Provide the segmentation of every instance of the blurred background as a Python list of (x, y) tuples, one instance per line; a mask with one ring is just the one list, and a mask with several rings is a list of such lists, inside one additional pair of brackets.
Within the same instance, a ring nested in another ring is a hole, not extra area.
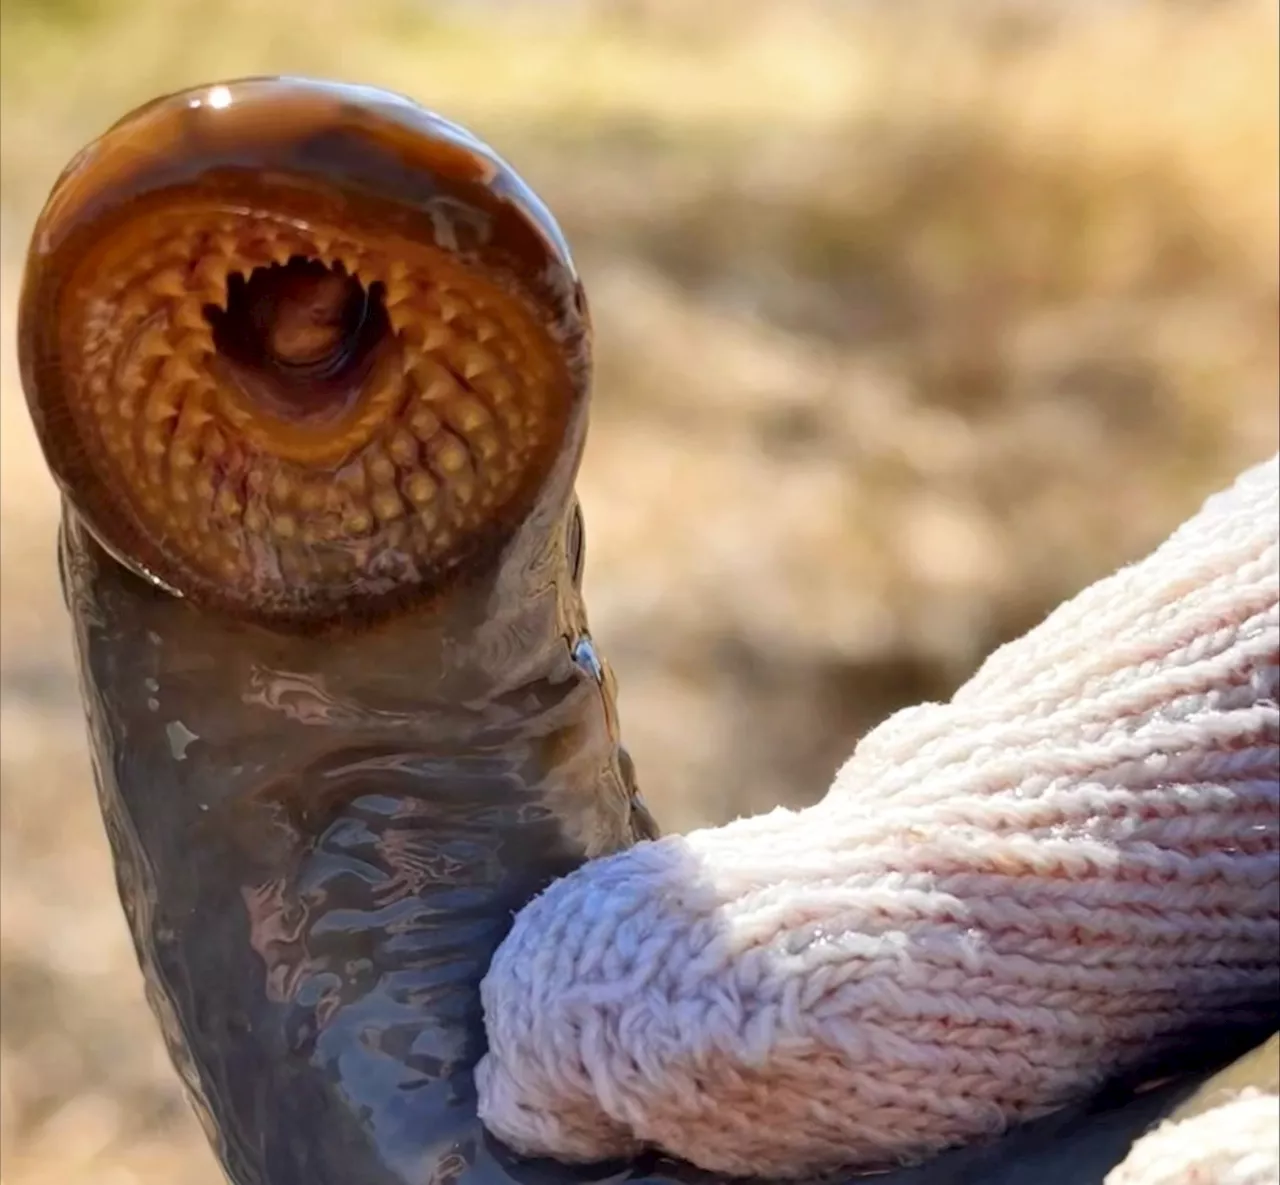
[(0, 220), (2, 561), (0, 1179), (7, 1185), (211, 1185), (220, 1180), (153, 1032), (112, 882), (89, 775), (54, 559), (55, 497), (26, 420), (12, 352), (18, 278), (30, 226), (59, 168), (107, 123), (158, 92), (249, 73), (306, 72), (394, 87), (467, 124), (516, 164), (562, 220), (585, 275), (599, 330), (594, 428), (583, 475), (591, 623), (621, 678), (623, 724), (654, 812), (673, 831), (818, 796), (863, 731), (906, 702), (947, 696), (994, 645), (1021, 632), (1082, 585), (1150, 548), (1210, 491), (1277, 447), (1277, 12), (1273, 0), (1183, 3), (651, 0), (435, 3), (401, 0), (3, 0), (0, 34)]

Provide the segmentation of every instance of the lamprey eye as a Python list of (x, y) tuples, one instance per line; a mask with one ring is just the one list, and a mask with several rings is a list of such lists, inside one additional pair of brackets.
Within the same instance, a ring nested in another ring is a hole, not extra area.
[(122, 561), (193, 601), (276, 623), (313, 623), (432, 595), (461, 572), (495, 554), (533, 509), (583, 408), (589, 362), (589, 331), (581, 290), (561, 234), (545, 208), (503, 161), (468, 133), (399, 97), (374, 90), (293, 79), (254, 79), (188, 91), (145, 106), (116, 125), (71, 164), (53, 190), (33, 236), (19, 315), (23, 380), (43, 448), (68, 498), (100, 541)]

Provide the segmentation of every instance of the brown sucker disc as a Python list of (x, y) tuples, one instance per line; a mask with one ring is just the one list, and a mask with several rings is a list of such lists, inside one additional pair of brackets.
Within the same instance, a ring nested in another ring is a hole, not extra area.
[(556, 224), (509, 168), (468, 134), (394, 95), (301, 80), (253, 80), (191, 91), (151, 104), (118, 124), (63, 173), (36, 228), (23, 291), (20, 336), (24, 383), (43, 447), (69, 498), (104, 544), (126, 562), (192, 599), (270, 623), (303, 625), (426, 596), (500, 546), (533, 504), (585, 399), (589, 335), (580, 288)]

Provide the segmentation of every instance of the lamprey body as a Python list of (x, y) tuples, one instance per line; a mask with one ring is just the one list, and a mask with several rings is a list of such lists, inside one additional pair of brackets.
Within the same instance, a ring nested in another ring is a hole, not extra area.
[[(549, 882), (586, 860), (655, 835), (619, 739), (612, 675), (592, 645), (581, 595), (582, 524), (573, 489), (586, 431), (591, 334), (584, 292), (554, 219), (508, 166), (469, 133), (392, 94), (300, 79), (254, 79), (189, 90), (140, 108), (79, 155), (59, 179), (33, 235), (19, 317), (22, 378), (40, 441), (63, 496), (61, 556), (101, 807), (152, 1008), (214, 1149), (235, 1185), (554, 1185), (559, 1182), (703, 1182), (711, 1178), (659, 1158), (580, 1169), (513, 1157), (479, 1126), (471, 1074), (485, 1041), (477, 987), (515, 912)], [(1096, 1181), (1144, 1127), (1188, 1093), (1178, 1085), (1031, 1126), (997, 1145), (876, 1178), (886, 1184)]]

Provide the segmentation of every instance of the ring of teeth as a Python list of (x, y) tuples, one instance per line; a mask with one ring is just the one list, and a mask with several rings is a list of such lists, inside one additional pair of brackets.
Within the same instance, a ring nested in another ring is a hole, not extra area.
[[(567, 402), (564, 370), (552, 342), (521, 299), (482, 279), (447, 254), (415, 244), (363, 242), (330, 227), (296, 224), (263, 212), (194, 214), (189, 211), (155, 218), (145, 246), (105, 255), (80, 286), (63, 336), (64, 350), (74, 350), (72, 405), (88, 458), (127, 505), (143, 532), (188, 578), (216, 584), (223, 592), (286, 606), (417, 583), (461, 561), (467, 539), (506, 512), (555, 439)], [(323, 425), (284, 423), (251, 403), (237, 386), (220, 379), (208, 306), (226, 309), (229, 277), (300, 257), (341, 269), (371, 292), (378, 285), (392, 333), (348, 414)]]

